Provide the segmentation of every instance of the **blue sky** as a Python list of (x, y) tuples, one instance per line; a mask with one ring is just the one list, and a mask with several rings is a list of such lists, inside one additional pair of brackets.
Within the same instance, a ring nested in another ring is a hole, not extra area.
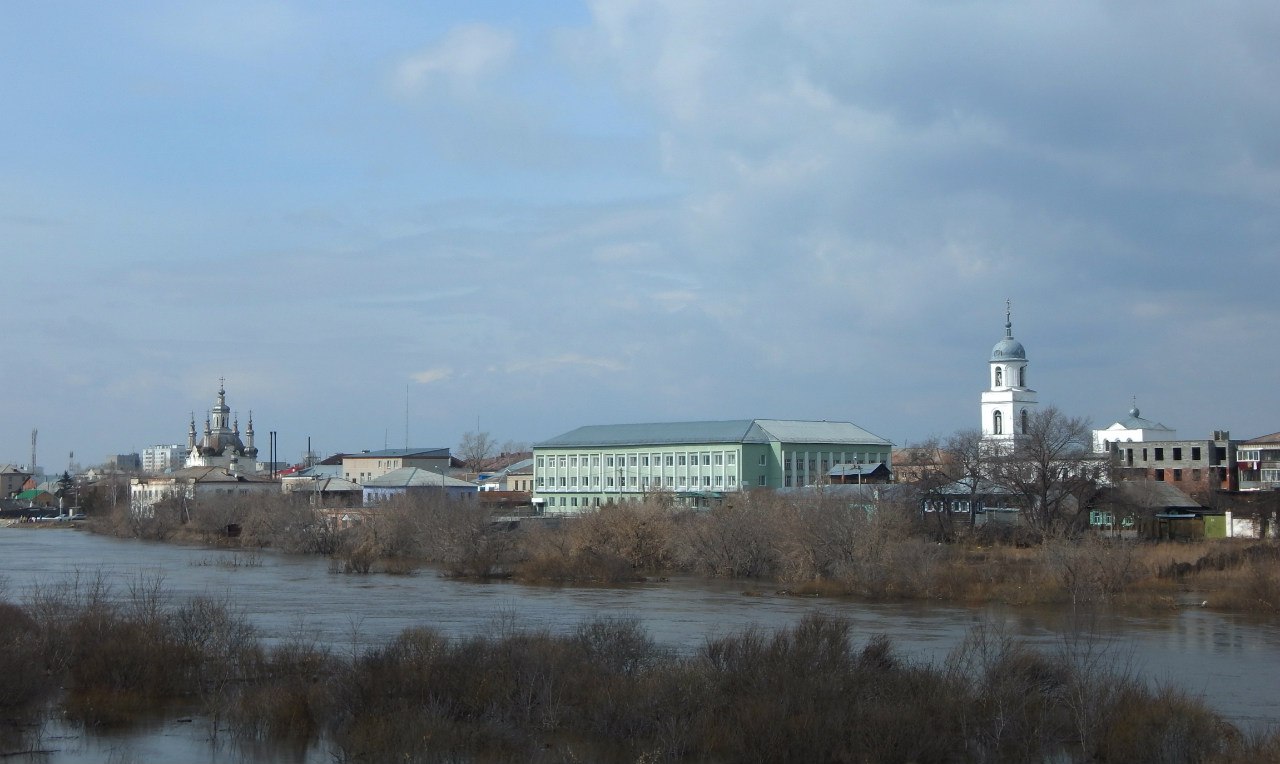
[(1041, 400), (1104, 426), (1122, 415), (1135, 394), (1144, 413), (1194, 438), (1224, 428), (1243, 438), (1280, 430), (1276, 341), (1280, 183), (1280, 8), (1273, 3), (939, 2), (690, 2), (402, 3), (373, 2), (9, 3), (0, 14), (0, 86), (7, 139), (0, 144), (0, 247), (9, 288), (0, 310), (10, 356), (0, 369), (0, 461), (27, 462), (31, 429), (40, 428), (40, 463), (52, 470), (163, 442), (182, 442), (191, 411), (202, 421), (224, 376), (230, 404), (261, 433), (277, 430), (283, 458), (298, 459), (308, 439), (322, 452), (405, 445), (422, 446), (451, 446), (478, 424), (499, 440), (534, 442), (587, 423), (762, 417), (851, 420), (900, 444), (975, 426), (989, 348), (1000, 336), (1008, 297)]

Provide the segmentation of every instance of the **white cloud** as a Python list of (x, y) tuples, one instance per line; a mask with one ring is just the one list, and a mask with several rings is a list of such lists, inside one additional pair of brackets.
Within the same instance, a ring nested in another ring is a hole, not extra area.
[(417, 94), (438, 82), (455, 87), (469, 87), (501, 70), (508, 63), (516, 49), (516, 39), (512, 33), (485, 24), (470, 24), (453, 28), (439, 43), (402, 59), (397, 65), (393, 74), (393, 84), (396, 91), (405, 96)]
[(416, 382), (424, 385), (445, 380), (449, 378), (454, 374), (451, 368), (435, 368), (413, 373), (410, 377)]
[(522, 374), (526, 373), (543, 374), (562, 371), (574, 368), (585, 371), (621, 372), (627, 370), (628, 366), (619, 360), (603, 357), (591, 357), (576, 353), (565, 353), (549, 357), (523, 360), (506, 364), (505, 371), (510, 374)]

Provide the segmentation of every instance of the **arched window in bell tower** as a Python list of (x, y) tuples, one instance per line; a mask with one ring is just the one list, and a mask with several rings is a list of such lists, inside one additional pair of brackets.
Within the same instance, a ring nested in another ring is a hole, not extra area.
[(1028, 434), (1028, 412), (1025, 408), (1021, 410), (1021, 431), (1023, 435)]
[(1026, 378), (1026, 366), (1021, 366), (1018, 371), (1018, 387), (1025, 387), (1026, 385), (1025, 376)]
[(995, 386), (997, 387), (1002, 386), (1003, 382), (1003, 371), (1002, 367), (997, 366), (995, 369)]
[(993, 434), (998, 435), (1002, 434), (1002, 412), (996, 410), (993, 414)]

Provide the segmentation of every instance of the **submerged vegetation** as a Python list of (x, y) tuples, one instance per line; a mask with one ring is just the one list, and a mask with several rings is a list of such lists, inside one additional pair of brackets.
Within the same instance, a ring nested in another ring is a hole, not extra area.
[(286, 496), (236, 497), (189, 506), (160, 504), (153, 515), (138, 518), (124, 507), (91, 523), (96, 531), (122, 535), (246, 548), (245, 564), (253, 564), (253, 549), (264, 548), (329, 555), (334, 572), (407, 574), (428, 563), (455, 577), (514, 577), (525, 581), (621, 583), (677, 573), (760, 580), (787, 592), (883, 600), (1030, 603), (1106, 603), (1146, 609), (1173, 609), (1188, 591), (1212, 607), (1268, 614), (1280, 613), (1280, 548), (1274, 540), (1153, 544), (1088, 533), (1073, 537), (973, 532), (940, 544), (935, 528), (921, 521), (914, 504), (858, 503), (829, 492), (790, 497), (763, 490), (738, 497), (733, 505), (697, 511), (680, 508), (663, 496), (587, 510), (571, 518), (499, 522), (484, 507), (427, 496), (399, 500), (356, 513), (360, 521), (342, 528), (332, 514)]
[(761, 762), (808, 761), (998, 762), (1002, 761), (1273, 762), (1280, 753), (1280, 733), (1246, 736), (1195, 698), (1170, 687), (1151, 686), (1085, 634), (1065, 642), (1055, 654), (1040, 653), (991, 627), (979, 626), (940, 664), (920, 664), (901, 657), (887, 637), (853, 635), (849, 622), (817, 613), (776, 634), (752, 630), (712, 640), (684, 655), (657, 645), (635, 620), (606, 619), (584, 622), (566, 635), (522, 629), (508, 622), (484, 636), (448, 638), (429, 628), (409, 628), (386, 644), (338, 652), (302, 634), (267, 644), (228, 602), (200, 598), (173, 604), (158, 582), (139, 581), (126, 592), (114, 592), (97, 580), (36, 588), (22, 605), (0, 602), (0, 697), (6, 719), (0, 754), (27, 749), (32, 724), (55, 712), (87, 730), (124, 728), (175, 708), (189, 709), (210, 727), (211, 739), (319, 750), (336, 761), (619, 761)]

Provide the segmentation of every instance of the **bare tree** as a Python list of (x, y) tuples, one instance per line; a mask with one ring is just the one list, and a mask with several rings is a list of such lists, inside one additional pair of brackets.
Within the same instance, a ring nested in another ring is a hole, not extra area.
[(1098, 480), (1106, 465), (1091, 454), (1090, 424), (1087, 419), (1068, 416), (1052, 405), (1032, 414), (1027, 423), (1026, 432), (1018, 436), (1010, 450), (990, 457), (991, 480), (1021, 499), (1025, 516), (1030, 527), (1043, 533), (1077, 533), (1087, 524), (1088, 502), (1096, 491)]
[(494, 454), (496, 446), (495, 442), (488, 432), (472, 431), (464, 434), (458, 448), (458, 456), (466, 465), (468, 470), (472, 472), (480, 472), (486, 468)]
[(991, 479), (991, 452), (985, 445), (982, 433), (975, 429), (959, 430), (947, 438), (944, 447), (952, 460), (951, 468), (957, 479), (967, 485), (969, 493), (969, 522), (971, 526), (976, 520), (976, 496), (983, 488), (983, 484)]

